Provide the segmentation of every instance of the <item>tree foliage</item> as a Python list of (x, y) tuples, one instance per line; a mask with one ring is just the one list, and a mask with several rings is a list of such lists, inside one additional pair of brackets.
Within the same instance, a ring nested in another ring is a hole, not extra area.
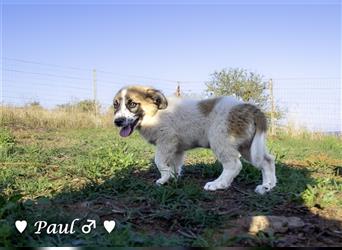
[[(255, 104), (261, 108), (266, 114), (269, 118), (271, 117), (270, 98), (266, 90), (267, 88), (267, 83), (262, 75), (252, 72), (242, 68), (231, 68), (227, 69), (224, 69), (220, 71), (216, 71), (211, 75), (211, 79), (206, 83), (207, 88), (205, 92), (211, 96), (225, 96), (230, 95), (235, 96), (241, 99), (246, 102), (251, 102)], [(284, 113), (278, 106), (275, 106), (274, 114), (274, 118), (278, 120), (281, 119)]]
[(267, 93), (265, 93), (266, 84), (267, 84), (264, 80), (262, 75), (252, 72), (247, 71), (246, 69), (238, 68), (230, 68), (228, 69), (224, 69), (220, 71), (216, 71), (211, 75), (211, 79), (206, 83), (207, 88), (206, 91), (209, 95), (219, 96), (226, 95), (233, 95), (238, 97), (247, 102), (249, 101), (253, 102), (263, 109), (267, 109), (268, 100), (269, 98)]

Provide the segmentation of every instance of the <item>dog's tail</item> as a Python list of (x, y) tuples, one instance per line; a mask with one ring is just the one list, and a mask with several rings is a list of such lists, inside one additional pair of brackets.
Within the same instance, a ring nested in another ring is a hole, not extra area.
[(256, 109), (254, 113), (255, 133), (254, 137), (251, 144), (250, 151), (250, 153), (251, 163), (255, 166), (259, 168), (264, 159), (265, 154), (267, 154), (266, 149), (266, 145), (265, 145), (267, 126), (267, 120), (264, 113), (259, 109)]

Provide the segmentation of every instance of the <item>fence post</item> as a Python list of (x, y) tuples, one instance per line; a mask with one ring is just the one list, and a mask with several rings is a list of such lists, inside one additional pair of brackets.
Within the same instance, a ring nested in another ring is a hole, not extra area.
[(180, 83), (181, 82), (177, 81), (176, 95), (178, 97), (182, 96), (181, 95), (180, 87)]
[(274, 135), (275, 133), (275, 108), (274, 103), (273, 86), (273, 82), (272, 77), (269, 81), (269, 90), (270, 94), (271, 108), (271, 135)]
[(98, 114), (97, 105), (98, 107), (97, 102), (97, 78), (96, 69), (93, 69), (93, 96), (94, 108), (95, 124), (97, 129), (98, 125), (98, 121), (97, 116)]

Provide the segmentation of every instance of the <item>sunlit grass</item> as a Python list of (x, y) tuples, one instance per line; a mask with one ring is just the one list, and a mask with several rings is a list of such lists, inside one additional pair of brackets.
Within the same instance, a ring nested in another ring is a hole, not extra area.
[[(276, 157), (278, 185), (269, 195), (261, 196), (254, 193), (254, 189), (261, 181), (261, 173), (247, 162), (243, 162), (244, 168), (227, 191), (207, 192), (203, 190), (204, 184), (218, 176), (222, 168), (211, 151), (207, 149), (196, 149), (188, 152), (183, 177), (160, 188), (153, 182), (160, 176), (153, 162), (154, 148), (141, 138), (137, 132), (125, 139), (118, 137), (118, 129), (112, 128), (96, 127), (90, 117), (86, 122), (81, 119), (89, 114), (71, 116), (69, 112), (61, 114), (60, 118), (50, 121), (57, 111), (9, 108), (2, 120), (0, 135), (0, 246), (55, 246), (59, 245), (72, 246), (178, 246), (231, 246), (237, 244), (238, 239), (218, 236), (220, 227), (224, 227), (236, 217), (251, 215), (272, 214), (277, 206), (305, 206), (308, 210), (320, 208), (322, 212), (331, 210), (339, 214), (342, 210), (342, 178), (338, 169), (342, 166), (342, 155), (341, 140), (335, 137), (325, 136), (318, 137), (290, 136), (284, 133), (269, 137), (268, 144), (270, 150)], [(114, 232), (110, 235), (99, 227), (95, 234), (84, 235), (79, 232), (72, 236), (35, 235), (32, 226), (19, 237), (13, 225), (15, 220), (26, 218), (30, 224), (40, 219), (56, 223), (68, 222), (76, 217), (87, 218), (94, 218), (99, 222), (112, 218), (118, 222)], [(275, 242), (275, 238), (259, 234), (259, 241), (271, 245)], [(79, 119), (79, 122), (69, 123), (72, 119)]]

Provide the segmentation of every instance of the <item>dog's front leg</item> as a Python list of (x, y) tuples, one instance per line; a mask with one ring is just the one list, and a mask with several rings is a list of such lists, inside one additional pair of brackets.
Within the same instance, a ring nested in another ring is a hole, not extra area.
[(181, 164), (175, 161), (180, 161), (184, 158), (182, 153), (179, 157), (178, 154), (174, 153), (174, 148), (163, 147), (161, 146), (157, 146), (157, 148), (155, 158), (155, 162), (159, 171), (161, 175), (161, 178), (160, 178), (155, 182), (159, 185), (165, 184), (171, 177), (175, 177), (177, 175), (179, 164)]

